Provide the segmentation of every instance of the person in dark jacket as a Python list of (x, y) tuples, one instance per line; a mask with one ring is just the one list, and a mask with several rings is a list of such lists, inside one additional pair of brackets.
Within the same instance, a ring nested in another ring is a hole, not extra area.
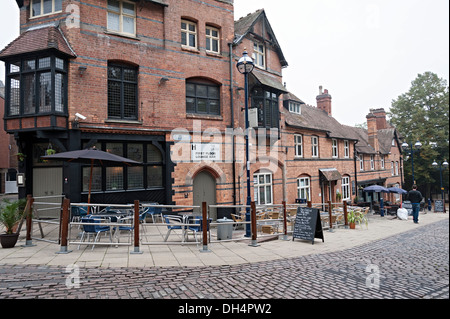
[(413, 185), (412, 190), (408, 192), (407, 199), (412, 202), (413, 215), (413, 219), (414, 223), (418, 224), (418, 220), (420, 207), (420, 202), (421, 202), (423, 198), (421, 192), (417, 190), (417, 185)]

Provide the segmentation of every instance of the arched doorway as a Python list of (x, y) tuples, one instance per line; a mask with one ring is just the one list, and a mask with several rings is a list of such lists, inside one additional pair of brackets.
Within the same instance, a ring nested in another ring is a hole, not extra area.
[[(205, 202), (209, 205), (216, 205), (216, 180), (210, 173), (206, 171), (202, 171), (195, 176), (193, 186), (193, 206), (202, 206), (202, 203)], [(217, 220), (217, 209), (210, 209), (210, 216), (213, 220)]]

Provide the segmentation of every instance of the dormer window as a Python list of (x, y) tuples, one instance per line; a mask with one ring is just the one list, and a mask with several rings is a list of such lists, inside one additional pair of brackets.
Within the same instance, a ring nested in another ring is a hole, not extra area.
[(292, 101), (289, 101), (289, 110), (291, 113), (300, 114), (301, 114), (301, 108), (300, 104)]
[(264, 44), (258, 43), (259, 42), (254, 42), (253, 60), (254, 60), (255, 65), (260, 68), (265, 69), (265, 51)]

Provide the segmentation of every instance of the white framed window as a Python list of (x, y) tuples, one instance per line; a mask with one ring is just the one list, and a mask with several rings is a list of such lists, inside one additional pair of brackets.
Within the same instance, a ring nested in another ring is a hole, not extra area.
[(395, 175), (394, 168), (394, 163), (395, 162), (391, 161), (391, 175), (394, 176)]
[(258, 43), (259, 42), (254, 42), (254, 46), (253, 57), (252, 55), (255, 65), (258, 67), (265, 69), (265, 49), (264, 44)]
[(334, 158), (338, 158), (338, 143), (337, 139), (332, 139), (332, 157)]
[(349, 158), (350, 156), (350, 145), (348, 140), (344, 140), (344, 156), (345, 158)]
[(206, 26), (206, 51), (214, 53), (220, 53), (220, 30), (216, 28), (210, 26)]
[(344, 176), (341, 181), (342, 193), (342, 200), (346, 200), (350, 199), (350, 177), (346, 176)]
[(375, 170), (374, 155), (371, 155), (370, 158), (370, 164), (371, 170)]
[(136, 10), (135, 3), (121, 0), (108, 0), (107, 12), (107, 27), (108, 31), (111, 31), (135, 36), (136, 32)]
[(360, 171), (364, 171), (364, 155), (360, 154), (362, 155), (359, 155), (360, 169)]
[(399, 174), (399, 163), (397, 160), (395, 163), (395, 171), (394, 172), (397, 177)]
[(312, 136), (311, 139), (311, 145), (312, 153), (312, 157), (319, 157), (319, 140), (317, 136)]
[(260, 205), (272, 204), (273, 200), (272, 181), (272, 173), (258, 173), (254, 175), (254, 192), (255, 202)]
[(300, 199), (305, 199), (308, 201), (312, 200), (311, 199), (310, 193), (311, 195), (310, 188), (310, 178), (308, 177), (302, 177), (297, 179), (297, 183), (298, 197)]
[(303, 136), (301, 135), (294, 135), (295, 151), (295, 157), (303, 157)]
[(55, 13), (62, 12), (62, 0), (31, 0), (30, 9), (31, 7), (30, 13), (30, 17), (34, 17), (51, 14)]
[(381, 169), (383, 169), (384, 171), (385, 167), (385, 156), (383, 155), (381, 155), (381, 160), (380, 158), (381, 164)]
[(289, 101), (289, 110), (291, 113), (300, 114), (301, 116), (301, 108), (300, 104), (292, 101)]
[(182, 20), (181, 23), (181, 44), (184, 46), (197, 49), (197, 24), (191, 21), (186, 20)]

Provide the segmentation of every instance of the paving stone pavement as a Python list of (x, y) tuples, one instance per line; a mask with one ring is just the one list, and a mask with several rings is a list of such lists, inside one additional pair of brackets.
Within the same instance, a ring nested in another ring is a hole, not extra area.
[(352, 299), (356, 298), (371, 299), (449, 299), (449, 219), (441, 221), (390, 237), (336, 252), (315, 254), (291, 258), (237, 265), (198, 267), (161, 267), (121, 268), (79, 267), (68, 268), (60, 266), (18, 265), (0, 264), (0, 299), (10, 298), (91, 299), (273, 299)]

